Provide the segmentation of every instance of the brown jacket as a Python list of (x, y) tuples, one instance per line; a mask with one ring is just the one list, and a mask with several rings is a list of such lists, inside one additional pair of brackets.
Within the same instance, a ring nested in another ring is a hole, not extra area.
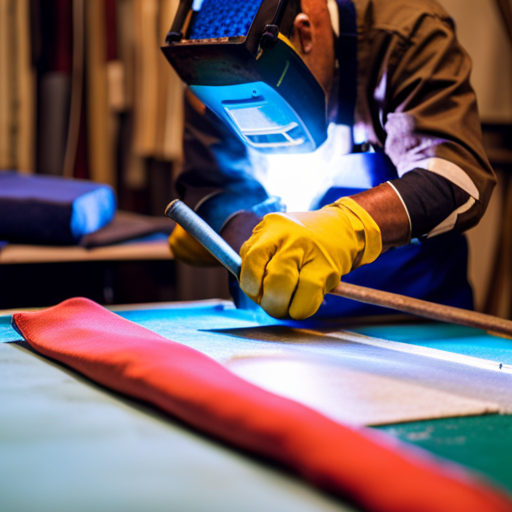
[[(355, 113), (355, 132), (364, 136), (370, 143), (382, 148), (391, 159), (400, 177), (414, 169), (421, 168), (444, 177), (467, 193), (467, 200), (430, 233), (437, 234), (453, 229), (464, 230), (476, 224), (485, 211), (495, 184), (495, 177), (484, 151), (475, 95), (470, 85), (471, 60), (456, 39), (454, 23), (441, 6), (433, 0), (354, 0), (357, 16), (358, 46), (357, 54), (358, 66), (357, 99)], [(411, 198), (405, 201), (409, 209), (413, 208)], [(393, 183), (400, 192), (400, 179)]]

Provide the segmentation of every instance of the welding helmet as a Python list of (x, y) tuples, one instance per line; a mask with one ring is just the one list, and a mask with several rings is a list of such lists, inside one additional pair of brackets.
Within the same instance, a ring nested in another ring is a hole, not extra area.
[(163, 52), (180, 77), (206, 106), (231, 127), (246, 144), (264, 153), (304, 153), (313, 151), (327, 139), (326, 100), (323, 89), (296, 51), (288, 38), (292, 31), (294, 18), (300, 11), (300, 0), (181, 0), (171, 29), (167, 36)]

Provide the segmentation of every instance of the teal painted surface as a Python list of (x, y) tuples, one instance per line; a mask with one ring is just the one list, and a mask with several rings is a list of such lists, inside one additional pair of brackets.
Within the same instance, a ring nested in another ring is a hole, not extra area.
[[(248, 311), (237, 310), (229, 304), (223, 305), (198, 305), (191, 307), (179, 307), (166, 309), (144, 310), (120, 312), (117, 314), (164, 336), (184, 343), (191, 337), (191, 333), (196, 333), (193, 337), (198, 338), (196, 330), (239, 328), (257, 326), (263, 323), (267, 325), (279, 322), (265, 315)], [(6, 316), (0, 316), (0, 342), (10, 342), (22, 339), (11, 326), (11, 315)]]
[(7, 316), (0, 316), (0, 343), (5, 342), (9, 342), (16, 341), (22, 339), (20, 335), (12, 328), (11, 323), (11, 315)]
[[(376, 325), (361, 327), (350, 327), (351, 330), (368, 336), (437, 349), (486, 359), (506, 364), (512, 364), (512, 340), (505, 339), (489, 335), (481, 330), (449, 324), (427, 323), (428, 324), (398, 325)], [(237, 310), (228, 305), (200, 305), (195, 307), (120, 312), (119, 315), (162, 335), (183, 343), (190, 341), (194, 332), (194, 344), (199, 350), (197, 330), (229, 329), (263, 325), (279, 324), (280, 322), (260, 313)], [(0, 343), (20, 340), (19, 336), (10, 325), (11, 316), (0, 316)]]
[[(506, 364), (512, 364), (512, 340), (502, 338), (490, 335), (481, 330), (457, 325), (436, 323), (425, 324), (379, 325), (360, 327), (350, 327), (349, 330), (369, 336), (457, 353), (490, 360)], [(185, 343), (187, 336), (182, 339), (183, 331), (225, 329), (282, 323), (267, 316), (259, 316), (251, 311), (243, 311), (223, 306), (143, 311), (121, 312), (120, 315), (162, 335)], [(177, 335), (178, 339), (172, 337)]]
[[(158, 310), (120, 312), (119, 315), (169, 339), (186, 345), (208, 354), (213, 357), (221, 359), (229, 356), (237, 350), (233, 343), (233, 336), (218, 331), (256, 327), (263, 324), (268, 325), (279, 323), (266, 315), (264, 317), (251, 311), (243, 310), (238, 310), (231, 304), (213, 306), (203, 306), (192, 308), (182, 308)], [(250, 350), (252, 342), (245, 340), (246, 350)]]
[(132, 512), (256, 512), (277, 510), (283, 512), (352, 512), (353, 508), (277, 468), (200, 435), (151, 408), (113, 393), (54, 363), (15, 345), (5, 343), (0, 345), (0, 509), (4, 512), (89, 512), (93, 511)]
[(425, 449), (435, 454), (460, 463), (483, 474), (508, 490), (512, 495), (512, 415), (488, 415), (462, 418), (454, 418), (407, 423), (381, 427), (377, 428), (405, 441)]
[(512, 340), (502, 338), (490, 335), (482, 330), (457, 325), (436, 323), (399, 325), (376, 325), (363, 327), (349, 328), (349, 330), (373, 337), (441, 350), (490, 360), (505, 364), (512, 364)]
[(210, 306), (182, 307), (163, 309), (127, 311), (117, 312), (120, 316), (161, 334), (185, 330), (205, 330), (248, 327), (260, 325), (260, 318), (251, 311), (235, 309), (231, 304), (221, 305)]

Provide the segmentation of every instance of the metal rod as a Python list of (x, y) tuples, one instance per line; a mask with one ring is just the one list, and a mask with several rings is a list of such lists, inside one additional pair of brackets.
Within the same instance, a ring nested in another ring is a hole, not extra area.
[(169, 217), (179, 224), (213, 255), (217, 260), (239, 280), (241, 269), (241, 258), (221, 236), (216, 232), (197, 214), (180, 200), (173, 200), (167, 207), (164, 214)]
[(336, 295), (365, 303), (389, 308), (430, 319), (478, 328), (508, 336), (512, 336), (512, 321), (477, 312), (430, 302), (397, 294), (364, 287), (342, 282), (330, 293)]
[[(330, 293), (335, 295), (365, 303), (389, 308), (434, 320), (458, 324), (482, 329), (512, 337), (512, 321), (468, 310), (438, 304), (401, 295), (342, 282)], [(166, 210), (166, 215), (174, 220), (193, 236), (224, 266), (239, 280), (241, 269), (241, 258), (209, 225), (194, 212), (178, 199), (169, 204)]]

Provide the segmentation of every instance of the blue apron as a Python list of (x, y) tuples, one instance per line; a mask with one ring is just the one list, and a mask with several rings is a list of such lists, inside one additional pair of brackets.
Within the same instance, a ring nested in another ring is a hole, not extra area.
[[(346, 282), (444, 304), (473, 310), (473, 294), (467, 279), (467, 242), (464, 235), (456, 233), (449, 233), (432, 238), (414, 242), (399, 248), (393, 248), (382, 254), (375, 262), (361, 267), (342, 278)], [(382, 308), (363, 304), (331, 295), (327, 295), (317, 317), (377, 315), (389, 312)], [(396, 170), (387, 156), (382, 153), (363, 153), (355, 156), (360, 157), (360, 168), (373, 177), (373, 187), (390, 180), (397, 178)], [(316, 209), (331, 203), (339, 198), (363, 191), (352, 188), (331, 187), (319, 202)]]
[[(462, 234), (448, 233), (433, 238), (388, 250), (372, 263), (361, 267), (343, 277), (342, 281), (447, 305), (469, 309), (473, 309), (473, 294), (467, 279), (467, 240)], [(340, 104), (336, 123), (354, 126), (354, 110), (356, 98), (357, 58), (357, 37), (355, 8), (351, 0), (337, 0), (340, 18), (340, 32), (337, 49), (340, 72), (339, 92)], [(310, 209), (314, 210), (333, 202), (341, 197), (352, 195), (398, 177), (395, 167), (387, 156), (381, 152), (353, 153), (346, 156), (347, 166), (354, 170), (350, 175), (350, 184), (341, 180), (326, 191)], [(323, 304), (313, 318), (346, 317), (380, 315), (395, 312), (381, 307), (369, 305), (332, 295), (326, 295)], [(244, 309), (260, 308), (246, 296), (240, 289), (234, 278), (230, 283), (230, 290), (237, 306)]]

